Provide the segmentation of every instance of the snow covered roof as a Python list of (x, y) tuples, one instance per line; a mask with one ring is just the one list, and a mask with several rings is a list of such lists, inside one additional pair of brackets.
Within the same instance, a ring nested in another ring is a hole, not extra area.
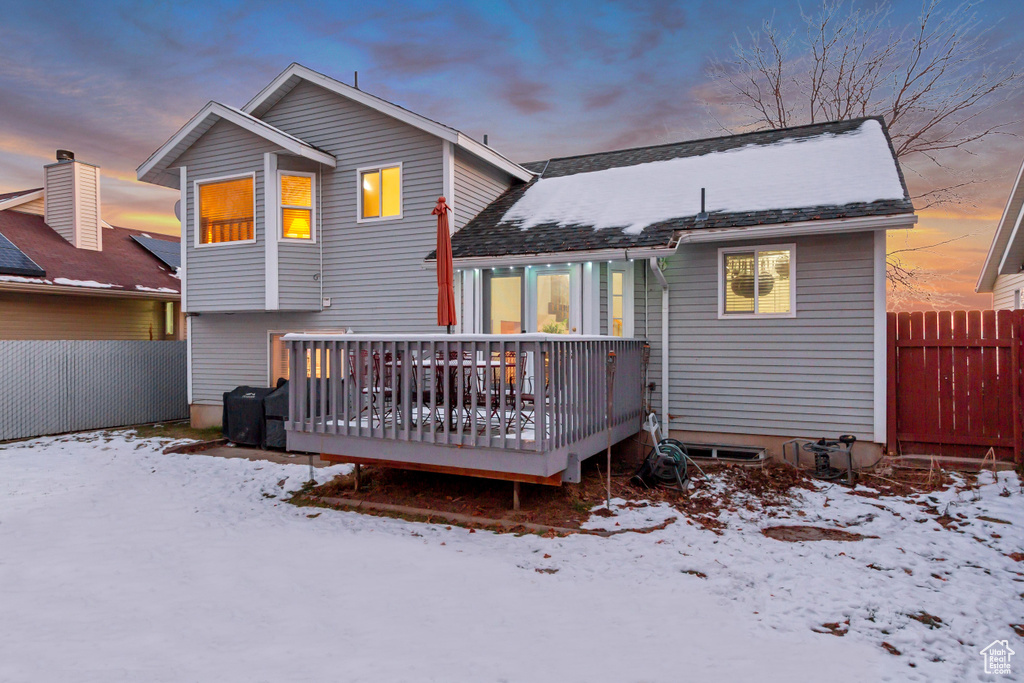
[[(513, 187), (452, 237), (453, 255), (457, 258), (606, 249), (667, 246), (678, 231), (913, 213), (913, 208), (883, 122), (876, 118), (867, 118), (550, 160), (526, 165), (541, 175), (529, 184)], [(707, 219), (699, 222), (701, 188), (706, 188)]]

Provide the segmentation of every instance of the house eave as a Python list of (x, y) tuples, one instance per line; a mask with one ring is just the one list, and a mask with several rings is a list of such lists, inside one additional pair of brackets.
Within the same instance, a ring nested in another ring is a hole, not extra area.
[(809, 221), (713, 229), (686, 230), (676, 234), (675, 245), (739, 240), (796, 236), (818, 234), (829, 234), (883, 230), (909, 229), (919, 221), (915, 213), (903, 213), (893, 215), (861, 217), (830, 220)]
[[(1024, 177), (1024, 163), (1022, 163), (1008, 197), (1007, 202), (995, 232), (979, 276), (975, 289), (976, 293), (991, 293), (994, 289), (996, 280), (1003, 267), (1008, 249), (1017, 233), (1017, 226), (1020, 222), (1020, 214), (1010, 219), (1011, 209), (1017, 196), (1024, 191), (1022, 184)], [(1008, 221), (1012, 221), (1016, 218), (1015, 226), (1007, 239), (1002, 242), (1002, 238), (1008, 227)]]
[[(171, 166), (196, 140), (219, 120), (225, 120), (266, 140), (288, 152), (334, 168), (338, 162), (333, 156), (308, 144), (293, 136), (270, 125), (255, 117), (212, 100), (143, 163), (137, 170), (137, 178), (141, 181), (178, 189), (180, 181), (178, 174), (170, 172)], [(199, 135), (189, 142), (189, 137), (198, 131)]]
[(506, 173), (524, 182), (528, 181), (535, 175), (488, 147), (449, 127), (434, 121), (297, 63), (293, 63), (280, 74), (243, 107), (242, 111), (255, 117), (260, 116), (279, 99), (278, 92), (294, 77), (307, 81), (336, 94), (380, 112), (404, 123), (459, 146)]
[(46, 294), (55, 295), (88, 296), (94, 297), (144, 299), (166, 301), (180, 301), (180, 293), (157, 292), (88, 287), (35, 283), (0, 281), (0, 291), (8, 292)]
[(44, 194), (44, 190), (38, 190), (19, 195), (0, 202), (0, 211), (11, 209), (35, 200), (43, 198)]
[[(456, 258), (452, 260), (455, 268), (486, 268), (567, 263), (575, 263), (599, 261), (623, 261), (671, 255), (673, 249), (667, 246), (645, 247), (536, 253)], [(423, 262), (423, 268), (436, 268), (436, 259), (428, 259)]]

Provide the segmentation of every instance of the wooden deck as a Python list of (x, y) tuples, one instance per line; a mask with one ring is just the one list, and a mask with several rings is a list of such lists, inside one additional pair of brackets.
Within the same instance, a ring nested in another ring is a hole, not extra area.
[[(284, 338), (289, 348), (292, 383), (290, 417), (286, 425), (288, 450), (319, 452), (324, 459), (340, 462), (370, 463), (547, 484), (578, 480), (581, 461), (605, 449), (609, 430), (614, 443), (640, 431), (644, 341), (631, 339), (533, 334), (507, 335), (348, 335), (290, 334)], [(614, 358), (610, 416), (608, 412), (609, 358)]]

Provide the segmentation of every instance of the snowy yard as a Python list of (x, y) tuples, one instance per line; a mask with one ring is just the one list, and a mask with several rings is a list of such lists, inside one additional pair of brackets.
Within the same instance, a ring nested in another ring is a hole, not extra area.
[[(1024, 642), (1009, 625), (1024, 622), (1024, 563), (1010, 556), (1024, 551), (1024, 498), (1016, 474), (982, 475), (980, 490), (950, 490), (913, 500), (854, 496), (835, 486), (801, 493), (801, 501), (773, 520), (741, 507), (724, 513), (721, 536), (680, 519), (655, 533), (551, 538), (492, 534), (287, 504), (281, 499), (307, 479), (309, 468), (196, 455), (161, 455), (167, 441), (99, 433), (33, 440), (0, 448), (0, 681), (624, 681), (987, 680), (978, 651), (998, 638), (1019, 652), (1014, 673), (1024, 672)], [(781, 542), (759, 533), (770, 524), (812, 524), (876, 537), (857, 542)], [(679, 514), (670, 508), (648, 507), (592, 520), (591, 525), (648, 526)], [(315, 473), (321, 482), (342, 470), (332, 467)]]

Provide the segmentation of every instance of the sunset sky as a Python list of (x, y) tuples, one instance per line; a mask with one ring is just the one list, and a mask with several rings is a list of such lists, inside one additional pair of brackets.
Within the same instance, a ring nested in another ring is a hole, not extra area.
[[(298, 62), (349, 83), (357, 69), (361, 88), (479, 138), (488, 133), (490, 144), (514, 160), (522, 161), (723, 134), (721, 125), (738, 126), (730, 113), (709, 104), (708, 61), (729, 56), (729, 45), (774, 12), (776, 24), (798, 26), (799, 2), (569, 2), (382, 3), (212, 2), (0, 3), (0, 193), (42, 185), (42, 165), (52, 160), (55, 148), (73, 149), (79, 159), (102, 166), (104, 218), (114, 224), (172, 233), (179, 229), (172, 208), (178, 193), (136, 182), (134, 169), (210, 99), (240, 107), (291, 62)], [(1024, 99), (1020, 93), (987, 113), (988, 120), (1011, 123), (1011, 135), (996, 137), (951, 160), (959, 181), (973, 180), (955, 205), (921, 211), (919, 226), (910, 234), (890, 234), (890, 248), (921, 245), (967, 234), (966, 238), (931, 252), (913, 254), (959, 307), (988, 307), (990, 297), (974, 295), (973, 286), (1012, 182), (1024, 156)], [(989, 0), (975, 10), (991, 30), (987, 38), (997, 60), (1016, 59), (1024, 52), (1024, 4), (1017, 0)], [(929, 165), (918, 160), (906, 171), (913, 194), (935, 182)], [(913, 21), (921, 5), (912, 0), (898, 0), (891, 21), (898, 26)]]

